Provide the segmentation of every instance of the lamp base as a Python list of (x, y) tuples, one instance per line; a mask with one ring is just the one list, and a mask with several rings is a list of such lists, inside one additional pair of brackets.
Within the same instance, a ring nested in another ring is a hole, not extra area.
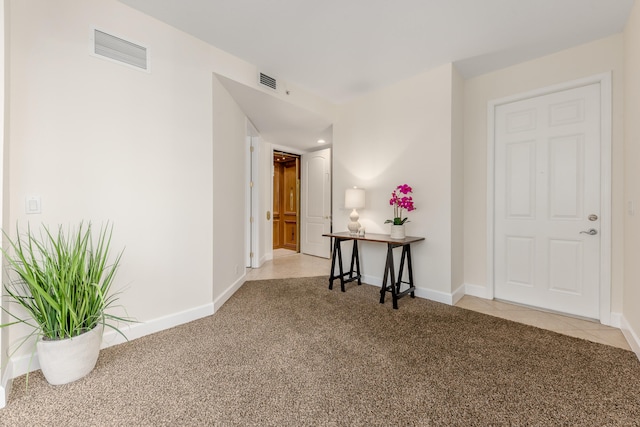
[(350, 222), (347, 227), (351, 235), (358, 235), (359, 231), (361, 227), (360, 223), (356, 221), (357, 222)]
[(351, 235), (356, 235), (358, 234), (361, 227), (360, 223), (358, 222), (359, 216), (355, 208), (354, 208), (350, 215), (350, 221), (347, 227)]

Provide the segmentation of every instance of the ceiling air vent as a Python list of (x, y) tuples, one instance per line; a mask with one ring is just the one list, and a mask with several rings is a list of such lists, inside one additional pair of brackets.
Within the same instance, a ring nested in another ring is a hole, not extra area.
[(143, 70), (148, 71), (148, 67), (147, 48), (123, 39), (98, 30), (94, 29), (93, 39), (94, 43), (92, 52), (96, 55)]
[(269, 88), (273, 90), (277, 90), (277, 83), (276, 79), (267, 75), (263, 73), (259, 73), (259, 82), (260, 84)]

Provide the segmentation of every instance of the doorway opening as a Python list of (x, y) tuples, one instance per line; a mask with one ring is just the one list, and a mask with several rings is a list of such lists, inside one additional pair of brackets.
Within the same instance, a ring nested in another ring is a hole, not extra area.
[(274, 256), (300, 252), (300, 176), (300, 155), (278, 151), (274, 151), (273, 156), (273, 243)]

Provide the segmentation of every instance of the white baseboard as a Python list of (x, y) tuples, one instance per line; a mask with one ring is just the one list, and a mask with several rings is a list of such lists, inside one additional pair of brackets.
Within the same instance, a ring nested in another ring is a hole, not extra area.
[[(622, 313), (618, 313), (612, 312), (610, 314), (609, 322), (607, 326), (615, 327), (620, 329), (621, 327), (623, 317)], [(604, 324), (606, 323), (602, 322), (600, 322)]]
[(11, 358), (8, 363), (7, 370), (8, 377), (9, 381), (26, 373), (40, 369), (38, 358), (34, 348), (32, 352), (28, 354)]
[[(426, 288), (416, 287), (415, 296), (420, 298), (427, 299), (449, 305), (454, 305), (463, 295), (464, 287), (459, 288), (453, 293), (447, 293)], [(382, 286), (382, 279), (378, 277), (363, 275), (361, 279), (364, 282), (368, 284), (380, 287)], [(336, 284), (339, 283), (336, 279)]]
[[(465, 284), (464, 287), (465, 289), (464, 294), (480, 298), (492, 300), (494, 295), (491, 295), (491, 291), (485, 286), (469, 284)], [(622, 327), (624, 319), (622, 313), (611, 312), (608, 319), (601, 319), (601, 323), (604, 325), (613, 327), (621, 329), (624, 334), (624, 328)], [(630, 343), (631, 346), (630, 338), (625, 333), (625, 336)], [(637, 336), (636, 337), (636, 347), (638, 345)], [(633, 350), (638, 354), (640, 355), (639, 351)]]
[[(361, 281), (366, 283), (372, 285), (380, 287), (382, 286), (382, 279), (378, 277), (370, 276), (366, 275), (362, 275)], [(339, 284), (339, 279), (334, 280), (334, 288), (336, 283)]]
[(219, 297), (214, 300), (213, 305), (213, 312), (218, 311), (226, 301), (243, 285), (246, 280), (246, 273), (237, 280), (222, 293)]
[[(245, 283), (246, 273), (230, 286), (217, 298), (211, 303), (174, 313), (142, 323), (130, 325), (121, 329), (129, 341), (183, 324), (205, 317), (212, 315)], [(101, 348), (106, 348), (110, 346), (123, 343), (127, 341), (119, 334), (115, 330), (104, 332)]]
[[(113, 329), (107, 328), (104, 333), (101, 345), (101, 349), (120, 344), (186, 323), (214, 314), (214, 305), (211, 303), (201, 306), (164, 316), (141, 323), (132, 324), (120, 327), (120, 329), (126, 337), (126, 339)], [(11, 358), (8, 364), (7, 371), (10, 379), (26, 374), (26, 373), (40, 369), (37, 354), (34, 349), (32, 353)], [(2, 385), (6, 387), (4, 383)]]
[[(130, 341), (211, 315), (221, 307), (245, 281), (245, 276), (242, 276), (219, 297), (214, 302), (140, 323), (124, 326), (119, 329), (126, 335), (127, 339), (113, 330), (108, 329), (104, 332), (101, 348), (105, 348)], [(11, 358), (8, 362), (4, 375), (0, 384), (0, 408), (4, 407), (10, 391), (13, 378), (20, 376), (40, 368), (36, 351), (29, 354)]]
[(451, 305), (454, 305), (465, 295), (466, 291), (466, 285), (462, 283), (452, 294), (452, 301)]
[(40, 369), (39, 363), (35, 351), (35, 344), (33, 344), (34, 349), (32, 353), (23, 356), (11, 358), (8, 361), (7, 366), (0, 385), (0, 408), (5, 407), (12, 388), (13, 378), (26, 374), (28, 372)]
[(13, 368), (12, 364), (10, 359), (2, 377), (0, 384), (0, 409), (5, 407), (7, 403), (9, 394), (10, 394), (12, 386), (13, 374), (12, 376)]
[(621, 316), (620, 324), (620, 328), (622, 332), (630, 346), (632, 350), (640, 361), (640, 339), (638, 334), (630, 325), (624, 316)]
[(464, 284), (465, 291), (465, 295), (468, 295), (480, 298), (487, 299), (493, 299), (489, 296), (489, 292), (486, 286), (477, 285), (471, 284)]
[(127, 338), (127, 339), (113, 330), (108, 329), (104, 332), (101, 348), (105, 348), (129, 341), (183, 324), (214, 314), (214, 306), (212, 302), (207, 304), (164, 316), (141, 323), (132, 324), (119, 328)]
[(425, 288), (416, 287), (415, 293), (416, 297), (418, 297), (449, 305), (453, 305), (454, 296), (452, 294)]
[[(427, 299), (449, 305), (455, 305), (464, 295), (468, 295), (484, 299), (494, 299), (489, 289), (485, 286), (469, 284), (463, 284), (452, 293), (448, 293), (425, 288), (416, 287), (415, 293), (416, 297)], [(640, 359), (640, 341), (637, 336), (629, 327), (621, 313), (612, 312), (610, 315), (609, 323), (602, 323), (610, 326), (620, 328), (633, 349)], [(378, 277), (363, 275), (361, 280), (368, 284), (380, 287), (382, 286), (382, 279)], [(625, 323), (627, 326), (627, 332), (625, 332)]]

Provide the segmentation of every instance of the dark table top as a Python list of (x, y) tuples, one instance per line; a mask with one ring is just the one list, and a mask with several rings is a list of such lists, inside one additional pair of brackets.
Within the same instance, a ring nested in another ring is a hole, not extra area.
[(355, 240), (376, 242), (387, 243), (404, 244), (408, 244), (424, 240), (426, 239), (423, 237), (407, 236), (403, 239), (394, 239), (389, 236), (391, 235), (385, 234), (365, 233), (363, 236), (350, 234), (350, 232), (337, 232), (335, 233), (329, 233), (323, 234), (323, 236), (336, 238), (343, 239), (348, 239)]

